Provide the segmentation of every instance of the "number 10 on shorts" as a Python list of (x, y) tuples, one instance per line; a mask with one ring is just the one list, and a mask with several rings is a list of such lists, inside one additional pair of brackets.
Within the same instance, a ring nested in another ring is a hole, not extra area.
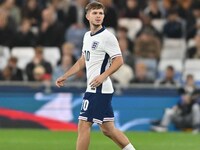
[(87, 99), (83, 99), (81, 110), (87, 111), (85, 110), (87, 110), (89, 105), (89, 101)]

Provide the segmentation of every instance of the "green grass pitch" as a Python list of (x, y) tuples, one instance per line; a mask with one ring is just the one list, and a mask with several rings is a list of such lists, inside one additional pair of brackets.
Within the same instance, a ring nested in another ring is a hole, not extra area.
[[(75, 150), (75, 146), (77, 134), (76, 132), (59, 132), (43, 130), (4, 130), (0, 129), (0, 150)], [(137, 150), (200, 150), (200, 134), (194, 135), (190, 133), (181, 133), (177, 132), (165, 133), (141, 132), (126, 132), (126, 134), (135, 146)], [(91, 137), (91, 142), (89, 150), (120, 150), (113, 142), (104, 136), (99, 132), (92, 132)]]

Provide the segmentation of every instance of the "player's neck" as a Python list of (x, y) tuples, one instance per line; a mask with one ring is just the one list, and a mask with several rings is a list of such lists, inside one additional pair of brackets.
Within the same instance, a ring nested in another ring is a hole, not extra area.
[(91, 26), (90, 29), (92, 35), (99, 31), (102, 27), (102, 25), (98, 26)]

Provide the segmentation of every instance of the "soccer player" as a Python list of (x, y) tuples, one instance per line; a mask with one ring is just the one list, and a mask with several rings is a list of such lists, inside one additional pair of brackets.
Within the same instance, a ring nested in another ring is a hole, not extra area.
[(123, 62), (118, 42), (114, 35), (102, 26), (102, 24), (104, 17), (104, 7), (101, 3), (97, 2), (91, 2), (86, 7), (86, 17), (90, 24), (90, 31), (85, 33), (83, 41), (82, 55), (78, 61), (62, 76), (56, 80), (56, 85), (59, 87), (63, 86), (65, 81), (69, 77), (85, 67), (86, 65), (87, 79), (87, 88), (83, 100), (81, 111), (79, 116), (78, 131), (78, 136), (77, 141), (76, 150), (88, 150), (90, 141), (90, 135), (91, 127), (93, 123), (97, 123), (104, 134), (111, 139), (123, 150), (135, 150), (135, 149), (128, 139), (122, 132), (115, 128), (114, 123), (114, 116), (112, 107), (111, 102), (114, 90), (109, 76), (119, 69)]

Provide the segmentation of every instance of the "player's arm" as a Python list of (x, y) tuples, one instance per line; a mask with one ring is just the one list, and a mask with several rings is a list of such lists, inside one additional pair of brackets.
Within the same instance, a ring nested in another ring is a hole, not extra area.
[(59, 87), (64, 86), (64, 85), (65, 80), (67, 80), (67, 78), (75, 74), (81, 70), (85, 67), (85, 59), (83, 55), (82, 55), (71, 68), (67, 71), (66, 72), (65, 74), (60, 77), (56, 80), (56, 86), (57, 86)]
[(103, 74), (102, 72), (103, 76), (105, 76), (106, 78), (111, 75), (119, 69), (123, 64), (123, 60), (122, 56), (119, 56), (114, 58), (113, 57), (111, 65)]
[(112, 59), (112, 61), (111, 66), (104, 72), (100, 75), (93, 79), (90, 83), (91, 86), (93, 87), (97, 87), (102, 84), (105, 79), (109, 76), (111, 75), (119, 69), (123, 64), (123, 60), (122, 56), (118, 56)]

